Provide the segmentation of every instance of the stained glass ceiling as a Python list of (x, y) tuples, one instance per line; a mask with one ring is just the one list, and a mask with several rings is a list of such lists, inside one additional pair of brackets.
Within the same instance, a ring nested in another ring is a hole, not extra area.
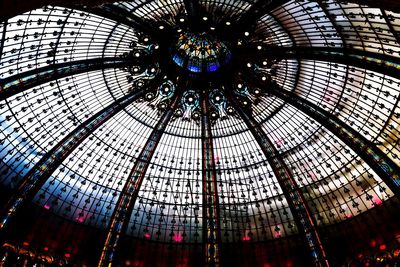
[[(19, 15), (1, 23), (0, 72), (1, 83), (0, 120), (0, 183), (13, 189), (69, 134), (77, 130), (90, 118), (117, 102), (120, 110), (80, 141), (67, 157), (60, 162), (33, 198), (34, 203), (70, 220), (100, 228), (107, 227), (135, 162), (141, 161), (141, 154), (168, 107), (174, 107), (173, 114), (148, 162), (126, 232), (135, 237), (165, 242), (202, 242), (204, 198), (205, 193), (202, 175), (204, 168), (202, 114), (203, 91), (207, 92), (213, 157), (222, 242), (261, 241), (280, 238), (298, 233), (298, 225), (274, 166), (249, 125), (249, 120), (256, 122), (292, 175), (318, 228), (347, 220), (380, 205), (397, 193), (366, 157), (367, 150), (361, 152), (347, 139), (307, 109), (299, 107), (293, 99), (309, 101), (328, 118), (334, 118), (363, 138), (368, 146), (375, 148), (398, 168), (400, 164), (399, 156), (400, 42), (396, 32), (400, 31), (400, 15), (389, 11), (333, 1), (282, 1), (275, 6), (251, 1), (215, 0), (199, 1), (201, 26), (194, 31), (196, 36), (212, 35), (227, 43), (232, 52), (232, 62), (227, 62), (227, 69), (205, 78), (182, 72), (168, 61), (172, 59), (170, 46), (164, 50), (165, 36), (178, 36), (193, 26), (183, 1), (150, 1), (138, 0), (89, 9), (49, 6)], [(182, 57), (175, 57), (177, 65), (198, 70), (210, 68), (214, 71), (221, 63), (218, 53), (219, 44), (212, 47), (196, 46), (193, 42), (179, 46)], [(123, 107), (123, 101), (139, 90), (147, 93)], [(177, 106), (172, 105), (173, 95), (182, 95)], [(248, 16), (257, 8), (264, 11), (258, 16)], [(291, 100), (286, 99), (279, 92), (296, 96)]]

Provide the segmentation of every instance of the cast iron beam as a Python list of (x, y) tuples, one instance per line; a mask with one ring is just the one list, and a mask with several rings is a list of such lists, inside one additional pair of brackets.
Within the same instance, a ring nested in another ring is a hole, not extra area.
[(31, 88), (51, 81), (69, 76), (101, 69), (114, 68), (120, 68), (127, 67), (133, 64), (131, 60), (123, 58), (113, 57), (108, 57), (104, 58), (86, 59), (84, 60), (74, 61), (66, 63), (51, 64), (47, 66), (17, 74), (0, 80), (0, 101), (6, 99)]
[[(154, 153), (167, 126), (180, 100), (180, 93), (176, 91), (167, 108), (163, 113), (155, 126), (143, 148), (136, 161), (133, 167), (121, 192), (108, 226), (107, 231), (107, 236), (105, 241), (100, 259), (98, 263), (98, 267), (107, 267), (112, 266), (115, 259), (115, 255), (121, 240), (121, 238), (125, 233), (129, 224), (129, 220), (133, 211), (134, 206), (138, 196), (140, 188)], [(177, 88), (178, 91), (181, 88)]]
[(201, 94), (201, 109), (202, 113), (201, 122), (202, 157), (202, 163), (203, 205), (203, 242), (204, 266), (211, 267), (216, 267), (221, 265), (220, 259), (221, 247), (221, 233), (219, 207), (217, 177), (214, 153), (213, 142), (209, 109), (208, 92), (204, 90)]
[(295, 107), (322, 125), (342, 141), (363, 159), (370, 167), (382, 180), (394, 194), (395, 196), (400, 197), (400, 167), (394, 162), (375, 144), (367, 139), (358, 132), (332, 114), (313, 103), (299, 96), (292, 92), (280, 88), (276, 83), (272, 82), (272, 84), (263, 84), (260, 77), (254, 77), (255, 81), (259, 84), (259, 88), (270, 94), (275, 96), (285, 101), (289, 104)]
[(141, 97), (145, 94), (144, 90), (136, 90), (114, 102), (88, 119), (71, 132), (49, 151), (42, 157), (39, 161), (23, 178), (17, 189), (13, 194), (4, 208), (0, 213), (0, 231), (3, 230), (9, 221), (20, 209), (22, 205), (32, 200), (54, 172), (71, 153), (91, 134), (102, 125), (115, 115), (133, 102)]
[(306, 201), (290, 170), (284, 162), (279, 153), (273, 144), (254, 117), (240, 105), (235, 95), (232, 94), (233, 90), (229, 85), (225, 85), (225, 92), (228, 99), (238, 114), (252, 134), (259, 145), (263, 153), (267, 159), (275, 175), (290, 208), (300, 233), (305, 239), (311, 254), (310, 255), (315, 266), (329, 266), (324, 248), (321, 241), (316, 225)]
[(389, 14), (389, 16), (385, 10), (381, 9), (381, 12), (384, 19), (386, 23), (386, 24), (395, 38), (397, 45), (400, 45), (400, 33), (397, 31), (396, 30), (393, 25), (396, 19), (395, 17)]
[(388, 55), (355, 49), (349, 49), (330, 47), (265, 47), (261, 50), (257, 50), (257, 48), (248, 46), (243, 52), (239, 59), (245, 64), (246, 62), (257, 63), (261, 66), (261, 62), (266, 59), (296, 59), (300, 60), (304, 59), (309, 60), (315, 60), (341, 64), (352, 66), (373, 71), (391, 76), (400, 79), (400, 59), (396, 57)]
[(395, 163), (380, 149), (373, 143), (368, 140), (358, 132), (333, 115), (307, 100), (302, 98), (291, 92), (285, 90), (272, 87), (268, 92), (284, 100), (309, 116), (329, 130), (353, 150), (374, 170), (397, 197), (400, 197), (400, 167)]

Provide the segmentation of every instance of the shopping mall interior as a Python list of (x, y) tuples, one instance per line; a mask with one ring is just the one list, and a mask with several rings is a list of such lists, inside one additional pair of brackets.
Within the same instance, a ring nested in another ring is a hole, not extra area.
[(223, 267), (400, 266), (400, 1), (392, 0), (126, 0), (2, 0), (0, 7), (0, 266), (45, 266)]

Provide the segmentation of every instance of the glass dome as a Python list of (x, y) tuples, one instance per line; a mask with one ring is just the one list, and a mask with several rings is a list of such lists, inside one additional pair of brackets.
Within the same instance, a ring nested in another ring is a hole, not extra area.
[[(70, 222), (96, 229), (106, 235), (99, 266), (115, 261), (114, 251), (121, 246), (120, 235), (144, 242), (175, 245), (204, 245), (205, 266), (224, 266), (224, 250), (232, 244), (263, 244), (299, 237), (306, 253), (305, 262), (327, 267), (327, 261), (335, 262), (322, 232), (357, 220), (395, 200), (400, 194), (399, 160), (400, 114), (400, 14), (386, 9), (333, 0), (325, 1), (281, 1), (229, 0), (191, 1), (138, 0), (105, 4), (95, 7), (77, 5), (67, 7), (50, 5), (2, 20), (0, 27), (1, 42), (0, 53), (0, 182), (6, 194), (0, 227), (5, 232), (24, 205), (30, 205)], [(153, 266), (140, 263), (135, 266)]]
[(170, 49), (174, 52), (172, 54), (174, 62), (179, 66), (186, 68), (188, 71), (196, 73), (203, 72), (215, 72), (223, 65), (228, 63), (231, 58), (231, 53), (225, 44), (216, 40), (211, 36), (209, 36), (204, 33), (197, 34), (189, 33), (180, 35), (177, 43), (174, 48)]

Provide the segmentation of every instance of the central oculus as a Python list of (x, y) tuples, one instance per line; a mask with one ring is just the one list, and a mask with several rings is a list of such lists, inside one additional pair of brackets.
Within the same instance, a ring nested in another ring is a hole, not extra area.
[(196, 34), (190, 33), (184, 33), (179, 36), (176, 44), (172, 48), (172, 56), (174, 63), (192, 73), (210, 73), (218, 70), (229, 62), (231, 58), (231, 53), (227, 46), (224, 43), (205, 33), (200, 33)]

